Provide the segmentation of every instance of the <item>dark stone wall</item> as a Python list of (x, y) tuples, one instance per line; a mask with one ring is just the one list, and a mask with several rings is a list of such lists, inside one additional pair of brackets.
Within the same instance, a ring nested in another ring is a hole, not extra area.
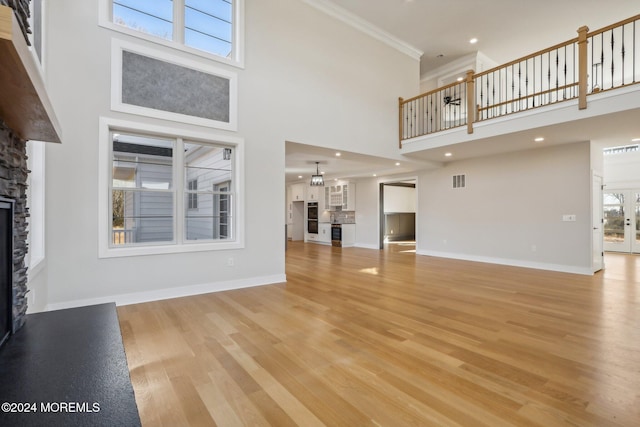
[(30, 9), (30, 0), (0, 0), (0, 5), (4, 5), (10, 7), (15, 10), (15, 15), (17, 19), (22, 32), (28, 45), (30, 45), (29, 37), (28, 36), (31, 32), (29, 25)]
[(27, 240), (28, 234), (28, 219), (29, 215), (27, 205), (27, 182), (29, 171), (27, 167), (26, 141), (19, 139), (0, 119), (0, 196), (14, 200), (15, 204), (14, 220), (15, 226), (13, 260), (13, 327), (15, 332), (24, 324), (27, 307), (27, 268), (24, 261), (28, 250)]

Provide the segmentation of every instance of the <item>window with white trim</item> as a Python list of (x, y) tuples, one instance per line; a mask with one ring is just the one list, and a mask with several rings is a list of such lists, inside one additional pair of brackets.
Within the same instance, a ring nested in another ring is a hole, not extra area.
[(29, 209), (30, 217), (28, 223), (28, 242), (29, 250), (25, 259), (25, 263), (29, 269), (29, 274), (32, 276), (45, 257), (45, 216), (44, 212), (45, 208), (45, 183), (44, 179), (45, 169), (45, 149), (44, 142), (29, 140), (26, 145), (27, 153), (27, 166), (30, 172), (28, 176), (27, 197), (27, 205)]
[(121, 30), (145, 38), (157, 39), (208, 53), (240, 63), (242, 12), (242, 0), (101, 0), (108, 3), (109, 22), (115, 24), (112, 29)]
[(178, 245), (198, 242), (235, 241), (235, 164), (233, 147), (213, 141), (207, 142), (138, 133), (110, 130), (110, 185), (109, 222), (110, 248), (168, 245)]

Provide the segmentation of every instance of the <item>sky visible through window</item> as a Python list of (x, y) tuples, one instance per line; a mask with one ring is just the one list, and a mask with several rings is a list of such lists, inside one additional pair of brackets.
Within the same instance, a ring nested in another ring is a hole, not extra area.
[[(232, 0), (184, 0), (184, 14), (185, 25), (184, 32), (184, 44), (191, 47), (225, 57), (229, 57), (232, 50)], [(174, 2), (170, 0), (113, 0), (113, 22), (135, 30), (168, 40), (175, 40), (174, 31), (183, 31), (183, 28), (174, 28), (173, 21), (173, 14)]]

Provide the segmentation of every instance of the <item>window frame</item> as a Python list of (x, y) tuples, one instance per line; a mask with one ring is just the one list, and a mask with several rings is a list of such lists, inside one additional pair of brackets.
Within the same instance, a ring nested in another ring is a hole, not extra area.
[[(111, 109), (115, 111), (172, 121), (180, 123), (185, 123), (231, 131), (237, 131), (238, 127), (238, 76), (236, 72), (224, 69), (197, 61), (177, 56), (135, 43), (114, 39), (111, 48)], [(122, 60), (124, 51), (144, 56), (205, 73), (224, 78), (229, 80), (229, 121), (225, 122), (145, 107), (123, 103), (122, 98)]]
[[(101, 117), (99, 136), (99, 177), (98, 181), (99, 213), (98, 229), (99, 258), (110, 258), (117, 257), (236, 249), (244, 248), (244, 170), (243, 138), (219, 134), (204, 133), (109, 118)], [(174, 154), (173, 162), (174, 226), (174, 240), (170, 242), (157, 242), (123, 246), (115, 246), (111, 245), (112, 227), (112, 136), (113, 132), (128, 133), (144, 136), (175, 139), (179, 148), (184, 142), (192, 142), (232, 147), (234, 151), (233, 162), (234, 199), (233, 238), (224, 240), (187, 240), (184, 227), (187, 208), (185, 210), (186, 180), (184, 172), (184, 156)]]
[(99, 0), (99, 13), (98, 22), (99, 26), (124, 34), (181, 51), (213, 60), (240, 68), (244, 68), (244, 4), (245, 0), (233, 0), (232, 9), (232, 52), (229, 58), (224, 57), (188, 46), (184, 44), (184, 12), (177, 13), (178, 10), (184, 9), (184, 0), (174, 0), (174, 17), (173, 22), (174, 34), (172, 40), (167, 40), (157, 36), (151, 35), (117, 24), (113, 22), (113, 0)]
[(45, 148), (45, 142), (29, 140), (26, 147), (27, 153), (27, 165), (30, 171), (28, 176), (27, 197), (27, 206), (30, 213), (30, 217), (28, 223), (28, 241), (29, 249), (25, 259), (25, 263), (28, 268), (28, 274), (30, 278), (38, 274), (45, 264), (46, 255), (45, 248)]

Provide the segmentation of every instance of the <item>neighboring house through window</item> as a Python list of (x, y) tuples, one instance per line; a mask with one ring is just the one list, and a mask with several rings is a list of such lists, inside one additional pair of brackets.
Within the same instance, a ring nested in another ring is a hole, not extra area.
[[(121, 255), (133, 252), (137, 254), (175, 252), (185, 250), (198, 250), (193, 246), (204, 245), (200, 250), (218, 249), (242, 246), (242, 237), (240, 219), (242, 215), (238, 195), (238, 157), (239, 146), (222, 141), (193, 138), (155, 132), (134, 131), (110, 127), (108, 133), (107, 146), (103, 153), (108, 156), (109, 167), (103, 169), (101, 181), (108, 187), (108, 204), (103, 208), (107, 211), (105, 227), (109, 230), (101, 244), (102, 256), (116, 256), (117, 250), (124, 249)], [(161, 247), (173, 247), (169, 252)]]

